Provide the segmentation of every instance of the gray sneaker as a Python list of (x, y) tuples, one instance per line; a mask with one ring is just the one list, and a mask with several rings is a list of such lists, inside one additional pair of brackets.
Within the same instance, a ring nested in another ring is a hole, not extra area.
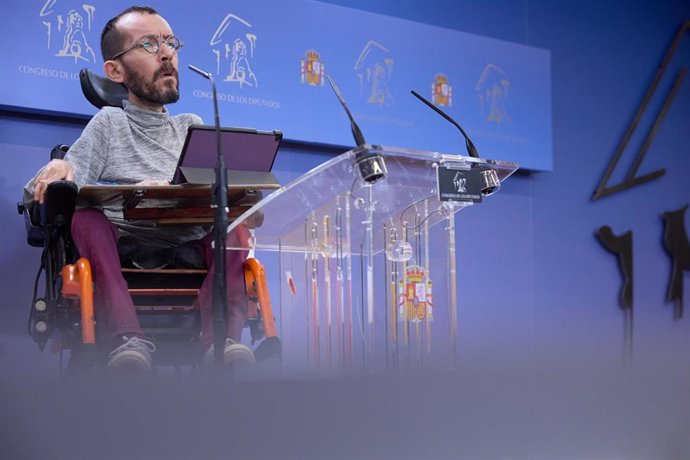
[[(253, 351), (246, 345), (240, 343), (236, 343), (233, 339), (227, 338), (224, 348), (224, 365), (251, 365), (255, 364), (255, 357)], [(204, 355), (203, 362), (204, 367), (212, 367), (214, 363), (214, 347), (212, 344), (211, 346)]]
[(151, 353), (155, 351), (156, 348), (153, 342), (137, 337), (130, 338), (124, 337), (125, 342), (110, 353), (107, 367), (128, 373), (150, 373), (152, 369)]

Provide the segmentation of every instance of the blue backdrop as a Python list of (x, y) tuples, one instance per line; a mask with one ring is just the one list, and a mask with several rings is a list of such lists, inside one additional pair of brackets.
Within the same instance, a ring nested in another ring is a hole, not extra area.
[[(223, 124), (282, 130), (288, 139), (351, 146), (352, 140), (344, 114), (325, 78), (330, 75), (340, 87), (369, 143), (420, 149), (464, 153), (464, 141), (454, 127), (430, 111), (409, 93), (413, 88), (462, 123), (483, 157), (516, 162), (527, 169), (548, 170), (552, 168), (550, 59), (548, 50), (326, 4), (297, 0), (234, 1), (232, 5), (219, 1), (206, 2), (201, 14), (194, 3), (182, 2), (174, 8), (154, 2), (185, 44), (180, 53), (181, 99), (171, 110), (201, 114), (208, 122), (212, 121), (210, 84), (185, 68), (189, 63), (212, 72), (217, 82)], [(81, 96), (77, 82), (79, 69), (87, 67), (101, 74), (100, 33), (106, 21), (121, 11), (124, 2), (100, 1), (91, 2), (46, 0), (19, 3), (15, 0), (3, 20), (4, 40), (12, 39), (13, 46), (6, 46), (0, 77), (0, 104), (25, 109), (83, 114), (95, 112)], [(37, 88), (41, 91), (19, 90), (20, 86)]]

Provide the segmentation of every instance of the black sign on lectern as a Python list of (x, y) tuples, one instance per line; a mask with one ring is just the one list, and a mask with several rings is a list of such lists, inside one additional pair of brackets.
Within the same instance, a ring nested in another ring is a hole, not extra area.
[(479, 203), (482, 201), (482, 184), (480, 172), (477, 168), (453, 168), (452, 166), (440, 165), (437, 169), (438, 195), (440, 201), (468, 202)]

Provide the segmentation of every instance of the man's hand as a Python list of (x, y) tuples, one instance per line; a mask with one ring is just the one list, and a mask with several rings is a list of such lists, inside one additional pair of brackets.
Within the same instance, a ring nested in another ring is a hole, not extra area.
[(34, 200), (44, 204), (46, 191), (49, 184), (58, 180), (65, 180), (74, 181), (74, 170), (70, 163), (64, 160), (58, 159), (53, 159), (39, 172), (34, 181)]

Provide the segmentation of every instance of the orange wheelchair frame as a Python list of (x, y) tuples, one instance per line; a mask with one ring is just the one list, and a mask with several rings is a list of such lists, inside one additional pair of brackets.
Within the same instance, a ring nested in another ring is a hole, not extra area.
[[(39, 297), (35, 291), (29, 321), (29, 333), (42, 351), (50, 339), (54, 340), (54, 350), (71, 350), (68, 369), (92, 368), (105, 360), (105, 354), (97, 341), (97, 313), (94, 308), (93, 279), (89, 260), (77, 256), (70, 237), (71, 217), (74, 211), (77, 193), (76, 185), (67, 181), (58, 181), (49, 185), (45, 204), (27, 210), (20, 202), (19, 211), (26, 216), (29, 244), (44, 247), (41, 266), (46, 273), (44, 296)], [(199, 345), (200, 317), (197, 296), (200, 284), (208, 271), (200, 269), (160, 269), (148, 270), (132, 268), (122, 268), (144, 332), (156, 342), (159, 349), (154, 356), (154, 364), (183, 365), (194, 365), (199, 362), (201, 349)], [(247, 322), (253, 343), (260, 342), (255, 350), (256, 362), (273, 361), (279, 363), (281, 358), (281, 346), (273, 314), (264, 268), (256, 259), (250, 258), (244, 262), (244, 279), (247, 298)], [(143, 320), (147, 316), (154, 327), (147, 327)], [(39, 290), (37, 277), (35, 289)]]

